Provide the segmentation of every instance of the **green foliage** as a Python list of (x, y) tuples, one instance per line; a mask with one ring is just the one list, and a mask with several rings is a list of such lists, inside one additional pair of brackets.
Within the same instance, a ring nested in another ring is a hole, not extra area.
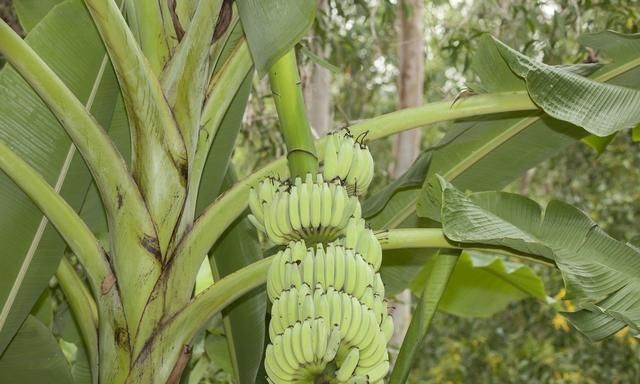
[[(524, 301), (510, 306), (507, 310), (489, 319), (468, 319), (442, 314), (436, 316), (426, 342), (421, 350), (421, 359), (418, 360), (407, 383), (461, 383), (480, 384), (498, 382), (503, 383), (561, 384), (634, 383), (640, 381), (640, 362), (637, 358), (640, 348), (639, 342), (625, 331), (599, 343), (593, 343), (579, 333), (571, 330), (553, 308), (533, 301)], [(560, 284), (560, 276), (544, 273), (545, 280)]]
[[(525, 265), (515, 262), (506, 261), (499, 256), (473, 252), (463, 252), (454, 270), (438, 308), (442, 311), (461, 317), (479, 317), (484, 318), (492, 316), (506, 309), (509, 304), (528, 298), (535, 298), (545, 303), (547, 298), (543, 282), (533, 269)], [(416, 280), (415, 284), (420, 286), (425, 285), (423, 272)], [(429, 263), (424, 267), (428, 269)]]

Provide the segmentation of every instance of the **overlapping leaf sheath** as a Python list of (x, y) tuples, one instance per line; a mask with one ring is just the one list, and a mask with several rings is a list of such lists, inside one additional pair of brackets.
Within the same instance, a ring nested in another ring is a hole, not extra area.
[(264, 179), (250, 194), (251, 221), (276, 244), (287, 245), (275, 257), (269, 272), (267, 290), (272, 306), (269, 332), (271, 343), (266, 349), (265, 366), (271, 383), (314, 383), (318, 377), (333, 383), (381, 383), (389, 368), (387, 344), (393, 332), (393, 322), (388, 314), (383, 283), (378, 272), (382, 259), (382, 252), (379, 242), (361, 217), (361, 206), (356, 196), (365, 192), (373, 176), (373, 160), (367, 147), (345, 130), (331, 135), (323, 153), (324, 165), (323, 173), (293, 180)]

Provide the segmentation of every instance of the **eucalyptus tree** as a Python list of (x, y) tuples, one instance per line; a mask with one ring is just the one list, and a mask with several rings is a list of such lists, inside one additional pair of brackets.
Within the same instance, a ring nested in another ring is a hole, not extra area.
[[(4, 21), (0, 25), (0, 51), (8, 61), (0, 76), (2, 97), (0, 135), (2, 238), (3, 243), (0, 324), (0, 373), (10, 381), (134, 383), (179, 382), (186, 370), (195, 383), (199, 372), (217, 362), (213, 353), (202, 354), (220, 313), (235, 382), (287, 382), (273, 367), (292, 363), (271, 353), (285, 336), (300, 341), (295, 329), (276, 331), (265, 340), (267, 304), (263, 285), (277, 273), (270, 245), (282, 243), (284, 231), (253, 206), (253, 219), (245, 219), (253, 190), (278, 179), (278, 193), (291, 193), (297, 176), (328, 172), (332, 136), (313, 141), (306, 118), (293, 48), (314, 19), (315, 1), (126, 1), (101, 0), (21, 1), (15, 4), (28, 37), (23, 41)], [(440, 101), (379, 116), (351, 125), (345, 137), (373, 140), (442, 121), (457, 121), (439, 145), (424, 152), (407, 173), (361, 205), (356, 199), (358, 184), (350, 185), (350, 175), (337, 172), (334, 191), (345, 189), (355, 219), (366, 218), (383, 252), (381, 285), (401, 287), (409, 280), (394, 278), (394, 268), (420, 263), (423, 293), (389, 382), (402, 383), (448, 283), (470, 252), (501, 253), (558, 267), (580, 307), (566, 316), (582, 332), (594, 339), (605, 338), (625, 326), (638, 330), (639, 249), (609, 237), (584, 214), (567, 204), (553, 201), (544, 209), (521, 196), (496, 192), (464, 193), (460, 190), (498, 190), (518, 174), (586, 135), (606, 136), (640, 123), (640, 37), (605, 32), (582, 37), (581, 42), (608, 55), (611, 63), (553, 66), (534, 61), (488, 36), (474, 66), (486, 92), (454, 102)], [(236, 179), (229, 161), (253, 78), (268, 73), (288, 153), (240, 181)], [(66, 324), (79, 336), (77, 342), (55, 342), (47, 312), (38, 299), (53, 274), (75, 321)], [(382, 367), (363, 375), (346, 367), (368, 360), (355, 342), (345, 355), (338, 350), (313, 374), (341, 382), (382, 378)], [(268, 199), (257, 204), (280, 218), (283, 206)], [(263, 248), (248, 220), (268, 231)], [(346, 337), (340, 322), (330, 336), (339, 345)], [(362, 261), (363, 256), (349, 248), (347, 253)], [(266, 347), (267, 375), (261, 367)], [(352, 295), (354, 306), (367, 304)], [(336, 235), (349, 237), (340, 226)], [(292, 264), (308, 266), (306, 259)]]

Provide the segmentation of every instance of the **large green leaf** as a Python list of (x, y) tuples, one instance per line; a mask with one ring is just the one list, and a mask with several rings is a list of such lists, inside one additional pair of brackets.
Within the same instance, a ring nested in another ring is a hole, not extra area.
[[(21, 324), (53, 274), (64, 249), (64, 244), (54, 228), (42, 221), (42, 214), (8, 177), (0, 174), (0, 210), (3, 214), (0, 220), (0, 242), (3, 246), (3, 256), (0, 263), (4, 278), (0, 280), (0, 350), (2, 351)], [(0, 140), (4, 141), (52, 184), (64, 181), (60, 192), (67, 202), (78, 210), (90, 181), (89, 173), (79, 156), (73, 156), (74, 151), (65, 132), (40, 98), (9, 65), (0, 72), (0, 131)], [(118, 91), (113, 72), (103, 59), (106, 53), (82, 2), (69, 0), (57, 6), (42, 19), (28, 36), (27, 41), (80, 99), (85, 101), (89, 99), (95, 80), (101, 76), (102, 81), (95, 92), (92, 113), (103, 126), (109, 125)], [(55, 46), (50, 45), (53, 38), (56, 42)]]
[(544, 211), (537, 203), (523, 196), (501, 192), (483, 192), (466, 195), (441, 178), (442, 196), (442, 222), (445, 235), (451, 240), (464, 243), (476, 243), (502, 246), (553, 259), (562, 273), (568, 293), (567, 298), (575, 300), (580, 311), (565, 314), (577, 328), (595, 341), (609, 336), (626, 326), (637, 332), (640, 328), (640, 250), (630, 245), (611, 238), (584, 213), (568, 204), (557, 201), (550, 202)]
[(231, 158), (237, 137), (240, 130), (242, 118), (248, 100), (253, 74), (252, 72), (243, 82), (230, 105), (222, 121), (212, 144), (204, 169), (197, 202), (196, 211), (198, 214), (216, 199), (222, 191), (226, 173), (231, 161)]
[[(526, 81), (528, 93), (534, 102), (550, 116), (575, 124), (598, 136), (607, 136), (619, 130), (632, 128), (640, 123), (640, 91), (622, 86), (602, 83), (582, 76), (563, 67), (555, 67), (534, 61), (496, 40), (496, 46), (513, 71)], [(640, 42), (640, 34), (633, 36)]]
[(13, 0), (13, 4), (14, 6), (21, 25), (27, 32), (32, 30), (45, 16), (54, 7), (65, 0)]
[(265, 75), (273, 63), (286, 52), (290, 50), (302, 37), (306, 31), (311, 25), (314, 19), (317, 5), (315, 0), (242, 0), (237, 2), (240, 17), (257, 71), (261, 75)]
[(29, 316), (4, 352), (0, 357), (0, 378), (7, 383), (22, 383), (26, 384), (46, 382), (53, 384), (72, 384), (73, 380), (66, 360), (50, 330), (43, 324), (33, 317)]
[[(487, 254), (463, 252), (453, 272), (446, 290), (439, 304), (439, 310), (461, 317), (489, 317), (505, 309), (510, 303), (528, 298), (535, 298), (545, 302), (546, 296), (543, 281), (530, 267), (517, 263), (506, 261), (501, 257)], [(418, 280), (422, 279), (422, 273)]]
[[(263, 288), (251, 292), (223, 311), (226, 338), (234, 371), (239, 382), (254, 383), (261, 362), (264, 345), (265, 329), (264, 322), (266, 310), (266, 296)], [(229, 172), (225, 182), (225, 178), (236, 139), (241, 125), (241, 121), (248, 98), (253, 73), (245, 80), (225, 115), (214, 141), (206, 165), (198, 202), (199, 211), (211, 202), (227, 187), (231, 186), (234, 180)], [(255, 228), (245, 219), (240, 219), (230, 227), (217, 243), (214, 249), (211, 264), (217, 279), (225, 276), (262, 258), (262, 253)]]
[[(227, 342), (230, 348), (230, 355), (238, 382), (255, 383), (261, 361), (264, 347), (266, 306), (267, 299), (264, 287), (260, 287), (245, 295), (223, 311)], [(262, 252), (255, 227), (244, 217), (232, 225), (223, 236), (214, 249), (215, 265), (218, 272), (218, 278), (223, 277), (262, 258)]]
[(443, 251), (431, 258), (427, 264), (429, 271), (424, 288), (422, 292), (416, 309), (413, 314), (412, 319), (403, 342), (389, 381), (390, 384), (401, 384), (406, 382), (415, 359), (431, 324), (433, 318), (438, 308), (446, 288), (448, 288), (450, 280), (458, 259), (458, 252), (451, 253)]

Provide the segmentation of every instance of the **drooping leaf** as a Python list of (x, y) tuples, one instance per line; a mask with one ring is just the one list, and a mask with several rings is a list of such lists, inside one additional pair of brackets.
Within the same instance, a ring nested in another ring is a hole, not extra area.
[(317, 5), (315, 0), (245, 0), (237, 2), (240, 17), (249, 45), (257, 71), (261, 76), (267, 73), (272, 64), (286, 52), (290, 50), (301, 38), (311, 25), (314, 19)]
[(393, 369), (389, 383), (392, 384), (401, 384), (406, 382), (415, 359), (431, 324), (433, 318), (445, 291), (449, 287), (449, 282), (457, 262), (459, 252), (454, 251), (453, 253), (444, 251), (432, 257), (427, 264), (429, 271), (424, 288), (422, 292), (416, 310), (412, 313), (412, 318)]
[[(572, 125), (544, 115), (515, 113), (498, 116), (492, 118), (476, 119), (477, 123), (472, 129), (460, 124), (455, 124), (442, 141), (448, 143), (433, 153), (432, 164), (429, 170), (428, 177), (440, 174), (460, 188), (478, 191), (501, 189), (525, 171), (566, 148), (585, 136), (584, 131)], [(637, 55), (622, 52), (634, 52), (640, 49), (640, 41), (613, 34), (598, 34), (597, 47), (609, 44), (612, 48), (607, 53), (621, 51), (611, 61), (589, 75), (613, 84), (624, 83), (627, 87), (640, 89), (640, 62)], [(490, 38), (484, 38), (477, 52), (472, 67), (482, 80), (484, 88), (491, 92), (523, 90), (524, 82), (513, 74)], [(424, 184), (425, 193), (415, 195), (415, 200), (405, 197), (405, 202), (395, 205), (396, 212), (412, 211), (414, 207), (409, 204), (417, 200), (417, 213), (424, 217), (436, 217), (437, 214), (427, 200), (426, 183)], [(593, 40), (585, 37), (584, 42), (596, 46)]]
[[(0, 174), (0, 210), (3, 214), (0, 220), (0, 241), (4, 247), (0, 265), (5, 277), (0, 282), (0, 350), (1, 352), (26, 316), (54, 273), (64, 249), (64, 243), (52, 226), (41, 224), (42, 214), (8, 177)], [(0, 130), (0, 140), (10, 144), (13, 149), (53, 185), (63, 181), (61, 194), (72, 207), (79, 209), (90, 181), (90, 176), (83, 161), (74, 153), (67, 135), (48, 108), (26, 82), (9, 65), (0, 72)], [(27, 41), (53, 70), (57, 73), (80, 100), (87, 101), (97, 78), (102, 80), (96, 90), (91, 112), (104, 127), (109, 125), (118, 91), (113, 73), (103, 60), (106, 53), (82, 2), (69, 0), (57, 6), (42, 19), (27, 37)], [(52, 38), (57, 42), (55, 47), (50, 44)]]
[[(489, 317), (505, 309), (510, 303), (528, 298), (535, 298), (542, 301), (546, 300), (544, 285), (540, 278), (532, 269), (525, 265), (504, 260), (499, 256), (477, 253), (463, 252), (453, 272), (446, 290), (439, 304), (439, 310), (461, 317)], [(423, 280), (422, 274), (417, 280)]]
[(632, 88), (603, 83), (589, 79), (563, 67), (555, 67), (534, 61), (496, 40), (496, 44), (501, 54), (515, 73), (526, 81), (528, 92), (533, 101), (550, 116), (582, 127), (590, 133), (600, 136), (606, 136), (620, 130), (632, 128), (640, 123), (640, 91)]
[(579, 311), (565, 314), (576, 328), (592, 339), (597, 340), (610, 336), (627, 325), (633, 330), (640, 330), (640, 251), (629, 244), (618, 241), (610, 237), (585, 214), (568, 204), (552, 200), (544, 210), (536, 203), (522, 196), (500, 192), (483, 192), (466, 195), (455, 188), (449, 183), (441, 179), (443, 205), (441, 214), (444, 233), (451, 240), (464, 243), (476, 243), (502, 246), (554, 260), (563, 275), (569, 298), (577, 302)]
[(66, 360), (50, 330), (33, 317), (29, 316), (6, 349), (0, 356), (0, 377), (4, 383), (40, 383), (45, 379), (47, 383), (56, 384), (72, 384), (73, 380)]

